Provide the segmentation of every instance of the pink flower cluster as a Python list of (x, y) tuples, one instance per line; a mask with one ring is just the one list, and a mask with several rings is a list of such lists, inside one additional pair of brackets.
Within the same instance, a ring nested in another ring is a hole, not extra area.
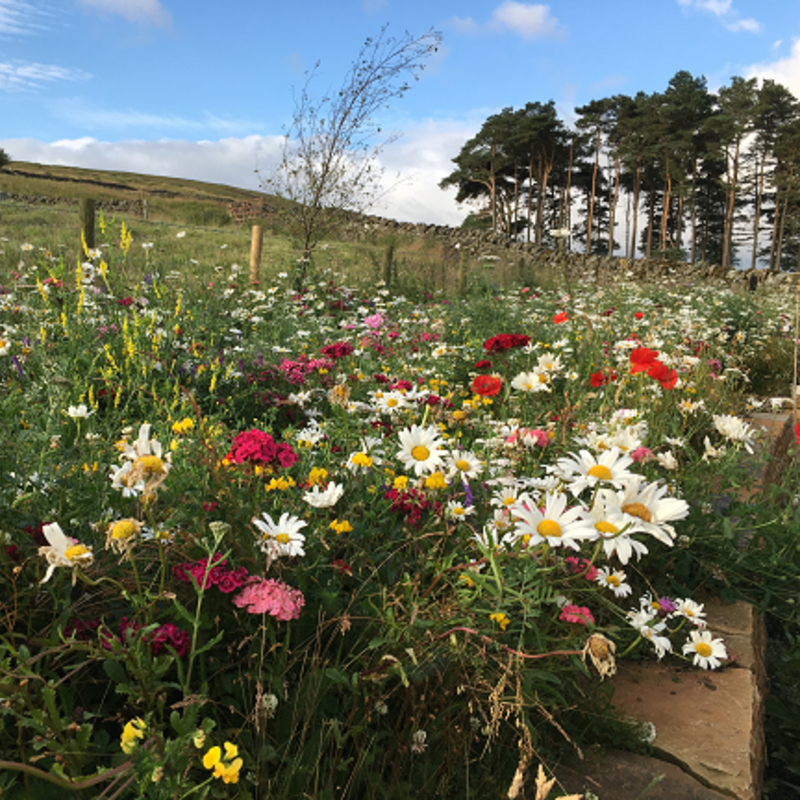
[(234, 439), (230, 451), (226, 456), (227, 461), (237, 463), (247, 463), (272, 466), (277, 465), (283, 468), (290, 468), (299, 458), (290, 445), (275, 442), (271, 435), (258, 429), (253, 429), (239, 433)]
[(594, 624), (595, 620), (590, 610), (586, 607), (582, 607), (571, 604), (568, 604), (562, 608), (559, 619), (566, 622), (581, 625)]
[(276, 579), (267, 579), (256, 576), (250, 576), (247, 585), (240, 594), (233, 598), (233, 604), (240, 608), (245, 608), (248, 613), (255, 614), (262, 614), (267, 613), (281, 621), (287, 621), (299, 618), (301, 609), (306, 604), (302, 592), (291, 587)]
[(193, 563), (189, 562), (172, 566), (172, 572), (174, 577), (183, 582), (191, 582), (193, 578), (197, 585), (206, 589), (215, 587), (225, 594), (229, 594), (243, 586), (249, 576), (246, 568), (227, 569), (227, 560), (216, 554), (210, 566), (208, 557), (201, 559)]
[(335, 360), (348, 356), (354, 351), (354, 346), (347, 342), (335, 342), (321, 348), (321, 353), (328, 358)]
[(333, 366), (333, 362), (328, 358), (322, 358), (308, 359), (304, 353), (298, 360), (283, 359), (279, 365), (279, 368), (288, 382), (294, 385), (302, 385), (305, 381), (307, 375), (320, 369), (330, 370)]

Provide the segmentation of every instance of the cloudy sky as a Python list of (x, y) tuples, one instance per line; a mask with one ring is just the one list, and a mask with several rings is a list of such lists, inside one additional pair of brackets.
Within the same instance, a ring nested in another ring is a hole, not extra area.
[(705, 76), (712, 90), (728, 83), (732, 75), (772, 77), (800, 96), (800, 2), (781, 0), (554, 0), (549, 5), (507, 0), (179, 0), (0, 0), (0, 146), (17, 160), (179, 176), (257, 189), (275, 160), (305, 72), (321, 62), (312, 92), (337, 86), (366, 37), (377, 35), (386, 24), (390, 33), (441, 31), (444, 43), (419, 81), (385, 113), (384, 128), (404, 134), (381, 156), (388, 176), (403, 178), (377, 213), (403, 220), (459, 224), (467, 212), (436, 184), (453, 169), (450, 161), (490, 114), (531, 101), (555, 100), (563, 118), (569, 123), (575, 107), (610, 94), (663, 91), (677, 70)]

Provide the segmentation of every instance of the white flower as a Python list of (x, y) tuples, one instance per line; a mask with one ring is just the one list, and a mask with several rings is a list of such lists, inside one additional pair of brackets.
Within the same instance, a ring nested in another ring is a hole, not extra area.
[(479, 458), (470, 452), (460, 451), (452, 454), (447, 463), (446, 468), (446, 474), (449, 481), (457, 477), (466, 478), (477, 478), (483, 470), (483, 465)]
[(721, 665), (721, 661), (729, 658), (722, 638), (713, 639), (709, 631), (692, 630), (689, 638), (682, 648), (684, 655), (693, 655), (693, 664), (704, 669), (716, 669)]
[(424, 730), (418, 729), (412, 735), (412, 742), (410, 748), (411, 752), (416, 753), (423, 753), (427, 746), (426, 741), (427, 735)]
[(620, 449), (614, 447), (595, 457), (586, 450), (581, 450), (578, 455), (571, 454), (557, 461), (555, 473), (567, 483), (572, 494), (576, 497), (586, 488), (592, 489), (599, 484), (610, 485), (620, 489), (635, 477), (627, 469), (634, 463), (630, 457), (622, 455)]
[(683, 616), (699, 628), (705, 628), (706, 624), (704, 606), (703, 604), (699, 604), (690, 599), (677, 599), (675, 602), (676, 608), (673, 616)]
[(424, 429), (418, 425), (414, 425), (399, 432), (399, 436), (402, 447), (395, 455), (403, 464), (406, 469), (413, 470), (417, 476), (428, 474), (443, 466), (447, 452), (442, 448), (443, 442), (439, 437), (437, 428), (432, 426)]
[[(73, 568), (90, 566), (93, 562), (93, 555), (90, 547), (77, 543), (66, 536), (58, 523), (51, 523), (43, 526), (42, 531), (50, 546), (39, 547), (39, 554), (45, 556), (48, 563), (48, 569), (40, 583), (48, 582), (57, 567)], [(77, 577), (73, 572), (73, 585)]]
[(256, 517), (251, 520), (261, 533), (261, 549), (267, 555), (270, 562), (276, 558), (282, 557), (305, 556), (304, 550), (305, 536), (299, 531), (308, 524), (299, 518), (283, 513), (277, 523), (272, 518), (268, 513), (262, 513), (262, 520)]
[(689, 512), (689, 505), (683, 500), (667, 496), (668, 487), (657, 483), (644, 483), (640, 476), (636, 476), (636, 480), (632, 481), (624, 491), (619, 494), (620, 507), (628, 522), (632, 524), (632, 531), (642, 531), (651, 535), (670, 547), (676, 535), (674, 529), (669, 523), (686, 517)]
[(651, 642), (655, 648), (657, 656), (660, 660), (666, 653), (672, 651), (672, 644), (668, 637), (659, 634), (666, 628), (666, 622), (660, 621), (646, 609), (628, 612), (627, 616), (630, 623), (641, 637)]
[(596, 537), (602, 540), (605, 553), (608, 558), (616, 554), (622, 564), (626, 566), (634, 552), (639, 560), (643, 554), (648, 554), (647, 546), (630, 536), (632, 527), (621, 508), (619, 496), (612, 491), (600, 492), (586, 518), (593, 526)]
[(453, 500), (448, 502), (446, 508), (446, 514), (449, 519), (453, 521), (463, 521), (475, 513), (475, 507), (471, 505), (464, 506), (457, 501)]
[(704, 439), (704, 447), (705, 451), (702, 460), (707, 462), (709, 459), (720, 458), (724, 455), (726, 451), (725, 447), (716, 448), (712, 446), (707, 435)]
[(511, 382), (511, 387), (516, 390), (528, 393), (548, 392), (552, 391), (548, 381), (547, 372), (538, 369), (528, 372), (520, 372)]
[(715, 426), (718, 432), (725, 436), (728, 440), (738, 444), (742, 444), (749, 454), (753, 454), (753, 448), (755, 433), (754, 429), (748, 424), (737, 417), (732, 415), (714, 415), (713, 420)]
[(665, 452), (656, 454), (656, 458), (661, 466), (668, 470), (676, 470), (678, 467), (678, 463), (676, 458), (672, 451)]
[(68, 416), (73, 419), (86, 419), (94, 413), (94, 409), (90, 411), (85, 404), (80, 404), (77, 406), (70, 405), (65, 413)]
[(181, 231), (176, 234), (176, 238), (184, 238), (186, 235), (186, 231)]
[(380, 392), (380, 396), (375, 397), (375, 404), (378, 411), (385, 414), (390, 414), (395, 413), (409, 406), (409, 402), (401, 391)]
[(624, 597), (632, 593), (632, 587), (626, 582), (627, 577), (624, 571), (613, 571), (608, 567), (601, 567), (598, 571), (595, 579), (597, 583), (612, 591), (616, 597)]
[(521, 495), (517, 503), (510, 509), (516, 520), (515, 529), (517, 537), (523, 537), (528, 547), (544, 542), (554, 547), (566, 546), (575, 550), (579, 548), (578, 541), (591, 535), (591, 529), (587, 530), (587, 523), (579, 506), (567, 508), (567, 496), (562, 493), (547, 493), (545, 497), (545, 504), (543, 509), (538, 508), (532, 498), (525, 494)]
[(303, 495), (303, 499), (310, 505), (315, 508), (328, 508), (333, 507), (344, 494), (344, 486), (331, 481), (329, 482), (324, 490), (320, 490), (319, 486), (315, 485)]

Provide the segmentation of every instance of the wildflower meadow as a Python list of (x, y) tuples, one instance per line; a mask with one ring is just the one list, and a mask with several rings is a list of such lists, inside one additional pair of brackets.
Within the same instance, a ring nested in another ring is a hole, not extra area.
[[(179, 798), (488, 798), (534, 796), (535, 773), (592, 744), (645, 748), (637, 726), (613, 708), (613, 678), (619, 659), (671, 660), (698, 671), (725, 669), (736, 656), (704, 618), (707, 598), (746, 599), (773, 616), (781, 636), (774, 676), (797, 660), (797, 467), (791, 453), (777, 483), (751, 494), (771, 452), (754, 414), (779, 408), (791, 392), (795, 299), (612, 281), (571, 281), (569, 293), (556, 276), (493, 284), (489, 275), (463, 293), (398, 291), (371, 275), (354, 276), (303, 264), (307, 285), (298, 292), (291, 261), (265, 264), (259, 285), (229, 257), (224, 235), (197, 259), (191, 230), (168, 230), (157, 243), (123, 220), (102, 221), (101, 245), (75, 258), (44, 237), (0, 227), (0, 409), (4, 456), (0, 479), (0, 788), (4, 797)], [(772, 711), (770, 748), (789, 773), (796, 765), (788, 751), (796, 721)]]

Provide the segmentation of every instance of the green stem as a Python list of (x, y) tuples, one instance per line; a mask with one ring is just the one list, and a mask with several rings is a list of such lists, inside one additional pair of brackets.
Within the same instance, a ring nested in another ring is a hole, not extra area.
[(203, 788), (209, 784), (215, 779), (213, 773), (208, 779), (201, 784), (196, 786), (181, 796), (180, 800), (182, 800), (197, 791)]
[(28, 764), (0, 760), (0, 771), (7, 770), (13, 770), (51, 783), (63, 789), (80, 790), (102, 783), (112, 777), (125, 773), (133, 766), (133, 762), (129, 760), (115, 768), (107, 770), (100, 775), (90, 778), (84, 781), (69, 781)]

